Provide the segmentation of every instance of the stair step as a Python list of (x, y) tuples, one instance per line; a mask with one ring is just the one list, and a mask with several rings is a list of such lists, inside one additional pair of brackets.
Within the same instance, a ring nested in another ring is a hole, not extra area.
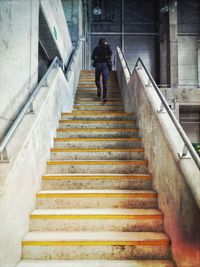
[(110, 102), (112, 101), (107, 102), (97, 101), (99, 102), (95, 101), (97, 102), (94, 101), (93, 103), (84, 103), (81, 101), (77, 101), (80, 103), (74, 103), (74, 109), (76, 109), (78, 107), (116, 107), (120, 108), (124, 107), (122, 105), (122, 103), (118, 102)]
[(70, 127), (77, 128), (85, 128), (83, 127), (92, 128), (131, 128), (135, 128), (135, 124), (136, 125), (134, 121), (126, 120), (87, 120), (60, 120), (59, 123), (60, 128), (72, 128)]
[(47, 174), (42, 177), (43, 183), (43, 190), (49, 190), (56, 189), (54, 190), (79, 189), (114, 189), (119, 190), (119, 189), (123, 190), (123, 189), (127, 190), (132, 189), (151, 189), (152, 185), (152, 178), (150, 174), (118, 174), (112, 175), (104, 174), (106, 175), (101, 174), (95, 175), (97, 174), (90, 174), (92, 175), (86, 174), (85, 175), (79, 174), (65, 174), (61, 175), (55, 174), (47, 175)]
[(68, 129), (62, 128), (58, 129), (57, 130), (57, 136), (61, 138), (65, 138), (69, 137), (74, 138), (94, 138), (94, 137), (98, 138), (102, 138), (129, 137), (134, 137), (138, 136), (138, 128), (125, 128), (127, 129), (119, 128), (74, 128), (70, 128)]
[(103, 160), (124, 160), (143, 159), (144, 157), (144, 149), (142, 148), (123, 148), (119, 149), (113, 148), (79, 148), (81, 149), (75, 148), (52, 148), (51, 151), (51, 160)]
[[(97, 93), (97, 91), (95, 87), (92, 87), (95, 89), (92, 89), (88, 88), (90, 89), (84, 88), (84, 90), (77, 90), (77, 94), (86, 94), (90, 93), (95, 94)], [(120, 95), (120, 91), (115, 89), (116, 88), (111, 88), (113, 89), (107, 91), (108, 95)]]
[(120, 101), (107, 101), (106, 103), (102, 103), (102, 101), (84, 101), (86, 102), (82, 101), (75, 101), (74, 104), (77, 105), (83, 104), (86, 105), (95, 105), (93, 104), (98, 105), (103, 105), (101, 104), (106, 105), (122, 105), (122, 102)]
[[(75, 99), (78, 100), (77, 98), (91, 98), (95, 97), (95, 99), (99, 101), (100, 100), (102, 99), (99, 97), (97, 97), (97, 92), (88, 92), (86, 93), (82, 92), (78, 92), (76, 95), (76, 97)], [(118, 93), (108, 93), (107, 95), (108, 101), (112, 101), (110, 100), (115, 99), (122, 100), (121, 95)]]
[[(76, 96), (75, 101), (82, 101), (86, 102), (87, 101), (98, 101), (101, 99), (95, 95), (90, 96), (82, 95), (80, 96)], [(111, 95), (113, 96), (109, 96), (109, 100), (107, 101), (122, 101), (122, 100), (121, 96), (117, 96)]]
[(104, 160), (77, 160), (73, 161), (67, 160), (53, 160), (47, 162), (47, 173), (49, 174), (56, 173), (60, 174), (61, 173), (83, 173), (81, 174), (90, 173), (122, 173), (126, 174), (133, 173), (147, 173), (147, 161), (145, 160), (112, 160), (108, 161)]
[[(90, 149), (88, 148), (93, 149), (94, 152), (98, 152), (95, 149), (99, 148), (100, 150), (98, 151), (102, 151), (102, 149), (113, 149), (111, 150), (106, 152), (112, 152), (121, 149), (121, 151), (121, 152), (125, 152), (129, 150), (134, 152), (135, 151), (130, 149), (132, 149), (137, 148), (139, 152), (144, 151), (141, 147), (141, 138), (136, 138), (131, 137), (129, 138), (55, 138), (54, 141), (54, 145), (55, 149), (62, 148), (69, 148)], [(125, 149), (124, 151), (122, 149)]]
[(39, 192), (36, 196), (37, 204), (37, 208), (46, 209), (52, 209), (75, 208), (153, 208), (157, 208), (157, 193), (151, 190), (87, 190), (44, 190)]
[(97, 231), (134, 232), (132, 231), (145, 232), (163, 232), (163, 216), (161, 212), (155, 209), (53, 209), (45, 210), (36, 210), (31, 213), (30, 218), (30, 231)]
[[(95, 85), (95, 77), (91, 77), (85, 78), (81, 76), (80, 75), (79, 82), (79, 83), (83, 84), (90, 83), (94, 83)], [(108, 82), (109, 83), (116, 84), (118, 87), (118, 83), (116, 77), (109, 77)], [(101, 81), (99, 82), (102, 84), (103, 84)]]
[(95, 118), (97, 120), (133, 120), (131, 121), (135, 120), (133, 118), (134, 116), (132, 112), (132, 114), (128, 114), (120, 112), (109, 112), (97, 111), (95, 112), (91, 110), (88, 111), (78, 111), (71, 113), (62, 113), (61, 117), (63, 121), (64, 120), (69, 119), (76, 120), (87, 119), (91, 120)]
[[(108, 111), (110, 112), (104, 111), (83, 111), (73, 110), (72, 113), (63, 113), (66, 114), (78, 114), (76, 115), (83, 114), (94, 114), (99, 115), (103, 114), (104, 116), (104, 114), (112, 116), (113, 115), (131, 115), (135, 114), (131, 112), (132, 113), (127, 113), (123, 111)], [(86, 100), (85, 102), (87, 102)]]
[(174, 267), (173, 263), (167, 260), (116, 260), (42, 260), (44, 261), (36, 260), (38, 261), (30, 260), (23, 260), (15, 267)]
[[(76, 94), (83, 93), (83, 94), (86, 93), (86, 94), (89, 93), (93, 93), (97, 94), (97, 89), (95, 84), (93, 83), (87, 84), (87, 85), (86, 87), (83, 83), (78, 86), (78, 91), (77, 89)], [(111, 83), (109, 84), (108, 82), (109, 91), (108, 89), (107, 94), (117, 94), (121, 95), (121, 92), (117, 89), (117, 85), (115, 85)], [(103, 87), (102, 85), (101, 94), (103, 94)]]
[(81, 106), (74, 106), (74, 110), (83, 110), (88, 111), (90, 110), (95, 111), (99, 111), (97, 110), (102, 111), (100, 110), (105, 111), (119, 111), (119, 110), (123, 111), (123, 107), (121, 106), (108, 106), (104, 105), (100, 106), (94, 105), (96, 106), (87, 106), (83, 105)]
[(169, 250), (170, 242), (167, 236), (163, 233), (143, 232), (66, 232), (60, 232), (29, 232), (22, 242), (23, 250), (23, 259), (57, 259), (61, 260), (84, 259), (136, 259), (140, 258), (159, 259), (167, 259), (169, 256)]

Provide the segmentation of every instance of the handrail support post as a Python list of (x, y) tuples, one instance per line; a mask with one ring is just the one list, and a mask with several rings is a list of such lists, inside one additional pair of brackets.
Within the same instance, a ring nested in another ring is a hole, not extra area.
[(47, 77), (46, 77), (43, 84), (41, 85), (44, 87), (48, 87), (49, 86)]
[(192, 157), (190, 157), (188, 152), (189, 152), (187, 147), (184, 143), (183, 151), (181, 155), (179, 152), (179, 157), (182, 159), (189, 159)]
[(33, 101), (30, 105), (29, 113), (34, 114), (35, 113), (34, 110), (33, 105)]
[(161, 101), (160, 109), (156, 111), (159, 113), (166, 113), (166, 111), (162, 102)]
[(146, 85), (148, 87), (152, 87), (151, 81), (149, 77), (148, 76), (148, 81)]
[(9, 162), (7, 150), (5, 147), (4, 149), (0, 154), (0, 162), (3, 163), (8, 163)]

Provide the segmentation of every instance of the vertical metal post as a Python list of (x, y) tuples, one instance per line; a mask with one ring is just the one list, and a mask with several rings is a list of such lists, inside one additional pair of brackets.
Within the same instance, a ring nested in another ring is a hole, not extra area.
[(172, 0), (169, 7), (169, 37), (170, 55), (170, 86), (176, 88), (178, 85), (178, 49), (177, 30), (177, 23), (178, 25), (177, 16), (177, 0)]
[(87, 36), (87, 34), (88, 21), (87, 12), (87, 4), (84, 0), (84, 34), (85, 40), (83, 44), (84, 54), (84, 70), (86, 70), (86, 59), (87, 61), (86, 52)]
[(34, 113), (33, 102), (30, 104), (30, 111), (29, 109), (30, 113)]
[(92, 0), (89, 0), (88, 3), (89, 3), (88, 12), (88, 69), (91, 69), (91, 59), (90, 61), (91, 55), (91, 13), (92, 9), (91, 11), (92, 4)]
[(198, 79), (196, 80), (198, 80), (198, 84), (197, 85), (199, 89), (200, 87), (200, 35), (198, 36), (197, 45), (197, 75)]
[(9, 162), (8, 156), (6, 148), (0, 153), (0, 162), (4, 162), (5, 164), (5, 162)]
[(124, 0), (122, 0), (121, 3), (121, 39), (122, 51), (124, 54)]
[(160, 109), (156, 111), (159, 113), (165, 113), (165, 111), (166, 113), (165, 108), (162, 102), (161, 101)]
[(190, 159), (191, 158), (188, 152), (189, 152), (187, 147), (185, 143), (183, 149), (182, 154), (178, 153), (179, 157), (182, 159)]

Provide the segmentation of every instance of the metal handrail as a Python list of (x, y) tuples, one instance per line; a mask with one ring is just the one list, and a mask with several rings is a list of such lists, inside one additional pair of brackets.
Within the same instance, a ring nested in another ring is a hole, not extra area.
[(5, 151), (7, 145), (11, 139), (11, 138), (18, 127), (23, 118), (27, 113), (28, 110), (30, 109), (31, 112), (33, 112), (33, 102), (38, 93), (42, 87), (44, 87), (48, 86), (48, 83), (47, 78), (49, 74), (52, 69), (59, 66), (59, 61), (58, 57), (55, 57), (53, 61), (45, 74), (30, 96), (25, 104), (17, 116), (15, 120), (4, 137), (0, 145), (0, 159), (4, 159), (7, 160), (7, 154)]
[(127, 60), (125, 55), (123, 51), (121, 49), (121, 52), (125, 62), (127, 68), (130, 76), (131, 78), (131, 73)]
[[(174, 114), (169, 107), (167, 102), (166, 101), (157, 85), (154, 80), (152, 76), (147, 69), (143, 62), (141, 58), (139, 57), (135, 65), (135, 67), (134, 69), (140, 68), (139, 63), (140, 63), (145, 71), (146, 75), (147, 75), (149, 80), (148, 82), (148, 86), (150, 86), (152, 84), (157, 94), (161, 101), (161, 107), (159, 113), (163, 112), (164, 110), (165, 109), (171, 119), (173, 123), (180, 135), (183, 141), (184, 145), (182, 155), (179, 156), (182, 158), (188, 158), (187, 153), (188, 155), (188, 151), (189, 151), (198, 168), (200, 169), (200, 160), (199, 156), (196, 151), (192, 145), (191, 141), (189, 139)], [(126, 59), (120, 48), (119, 49), (122, 55), (127, 68), (129, 70), (128, 64)]]
[(122, 49), (118, 46), (116, 50), (117, 50), (117, 54), (122, 65), (122, 59), (124, 63), (122, 67), (124, 70), (124, 72), (126, 68), (127, 70), (127, 76), (125, 73), (125, 75), (127, 82), (128, 82), (131, 76), (131, 73), (126, 59), (125, 56), (121, 50)]
[(156, 83), (144, 64), (141, 58), (139, 57), (136, 63), (135, 68), (140, 68), (139, 64), (141, 64), (147, 75), (156, 92), (160, 99), (162, 104), (169, 116), (173, 122), (173, 123), (180, 135), (184, 143), (183, 154), (182, 152), (181, 158), (186, 158), (187, 152), (187, 150), (189, 151), (191, 155), (200, 170), (200, 159), (197, 153), (191, 143), (191, 142), (184, 131), (182, 127), (176, 118), (174, 114), (169, 107), (167, 102), (163, 96)]
[(77, 54), (79, 47), (79, 42), (77, 42), (76, 46), (74, 48), (71, 53), (67, 64), (65, 68), (65, 76), (67, 80), (69, 79), (68, 74), (70, 72), (72, 65), (74, 61), (74, 59)]
[[(48, 76), (50, 72), (53, 68), (61, 67), (62, 69), (62, 63), (59, 59), (58, 57), (55, 57), (53, 61), (41, 80), (38, 84), (17, 116), (15, 120), (4, 137), (1, 143), (0, 144), (0, 160), (8, 160), (7, 152), (6, 151), (6, 147), (14, 133), (18, 127), (23, 118), (27, 113), (28, 109), (31, 112), (33, 112), (33, 102), (38, 93), (42, 87), (47, 87), (48, 85)], [(79, 48), (79, 42), (77, 42), (77, 46), (73, 49), (71, 53), (65, 69), (65, 76), (67, 80), (68, 78), (68, 73), (74, 61), (74, 58), (77, 54), (77, 52)]]

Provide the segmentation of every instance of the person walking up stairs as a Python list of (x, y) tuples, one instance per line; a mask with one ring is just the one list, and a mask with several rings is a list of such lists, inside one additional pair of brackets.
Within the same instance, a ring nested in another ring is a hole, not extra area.
[(156, 267), (174, 267), (173, 262), (170, 257), (170, 241), (164, 230), (162, 212), (158, 210), (157, 194), (152, 188), (152, 177), (148, 172), (148, 162), (144, 158), (144, 153), (133, 113), (124, 113), (115, 71), (111, 73), (108, 85), (108, 103), (101, 102), (96, 95), (94, 71), (81, 71), (73, 112), (69, 113), (63, 113), (60, 121), (54, 146), (51, 150), (51, 158), (47, 163), (46, 173), (42, 178), (42, 189), (36, 196), (36, 208), (30, 215), (30, 231), (22, 241), (23, 259), (17, 267)]

